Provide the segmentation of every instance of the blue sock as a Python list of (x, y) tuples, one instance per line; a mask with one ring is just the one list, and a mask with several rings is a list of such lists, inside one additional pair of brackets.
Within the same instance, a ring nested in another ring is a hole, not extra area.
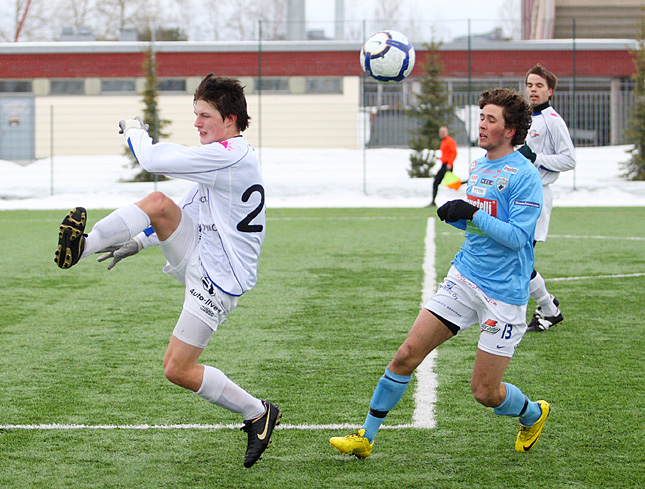
[(541, 415), (541, 409), (537, 402), (531, 401), (523, 394), (519, 388), (512, 384), (504, 383), (506, 387), (507, 393), (504, 401), (494, 409), (495, 414), (508, 416), (519, 417), (520, 422), (524, 425), (529, 426), (536, 422)]
[(371, 443), (388, 412), (399, 402), (403, 395), (412, 376), (406, 376), (395, 374), (390, 371), (386, 368), (384, 375), (381, 377), (376, 387), (370, 402), (370, 409), (363, 426), (365, 430), (365, 435)]

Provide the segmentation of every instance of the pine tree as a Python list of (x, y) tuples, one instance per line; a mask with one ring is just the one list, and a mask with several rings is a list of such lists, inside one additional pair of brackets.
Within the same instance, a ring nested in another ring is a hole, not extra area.
[[(168, 133), (163, 132), (163, 128), (170, 124), (170, 120), (160, 118), (158, 107), (158, 79), (156, 75), (156, 61), (152, 46), (146, 51), (143, 65), (145, 76), (145, 82), (142, 101), (144, 105), (143, 116), (144, 123), (149, 125), (148, 133), (153, 140), (153, 144), (157, 142), (162, 138), (169, 137)], [(133, 181), (154, 181), (164, 180), (167, 178), (159, 174), (156, 177), (142, 168), (139, 173), (133, 177)], [(138, 163), (127, 146), (124, 153), (131, 158), (133, 168), (137, 167)]]
[(408, 112), (410, 116), (419, 120), (419, 128), (413, 131), (413, 138), (409, 141), (410, 148), (414, 151), (410, 156), (410, 167), (407, 171), (411, 178), (425, 178), (433, 176), (430, 171), (436, 163), (435, 151), (439, 149), (440, 143), (438, 132), (441, 126), (448, 126), (454, 116), (454, 108), (449, 105), (448, 92), (439, 77), (443, 70), (439, 57), (439, 48), (441, 43), (433, 41), (424, 45), (427, 51), (425, 62), (422, 66), (424, 73), (420, 80), (421, 90), (416, 95), (418, 106)]
[(638, 48), (629, 52), (632, 54), (636, 70), (632, 77), (634, 81), (633, 100), (628, 127), (625, 132), (627, 141), (635, 145), (627, 152), (631, 154), (631, 159), (624, 164), (625, 173), (624, 176), (631, 180), (645, 180), (645, 155), (643, 151), (645, 148), (645, 15), (642, 16), (640, 23), (637, 41)]

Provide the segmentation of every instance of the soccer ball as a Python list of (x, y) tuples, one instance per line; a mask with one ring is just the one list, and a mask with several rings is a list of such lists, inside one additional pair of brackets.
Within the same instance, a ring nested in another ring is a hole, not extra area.
[(386, 30), (375, 34), (366, 41), (361, 50), (360, 60), (363, 71), (369, 76), (380, 83), (393, 83), (400, 82), (410, 74), (414, 66), (415, 60), (415, 50), (407, 37), (396, 31)]

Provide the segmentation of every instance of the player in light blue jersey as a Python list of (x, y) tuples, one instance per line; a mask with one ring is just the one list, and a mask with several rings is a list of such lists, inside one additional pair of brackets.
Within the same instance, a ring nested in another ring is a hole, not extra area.
[(479, 403), (493, 409), (495, 414), (520, 418), (520, 429), (514, 448), (522, 453), (531, 450), (540, 436), (551, 407), (546, 401), (532, 401), (515, 385), (502, 382), (502, 378), (526, 329), (526, 306), (529, 296), (529, 283), (533, 265), (533, 239), (542, 204), (542, 185), (538, 171), (525, 157), (512, 149), (524, 141), (531, 122), (530, 106), (516, 90), (498, 88), (481, 93), (480, 101), (479, 146), (488, 153), (471, 164), (466, 200), (455, 200), (445, 204), (437, 210), (439, 218), (465, 231), (465, 242), (455, 257), (452, 267), (435, 295), (422, 309), (407, 337), (376, 386), (363, 427), (347, 436), (330, 438), (331, 446), (343, 453), (365, 458), (372, 452), (375, 435), (388, 413), (401, 400), (414, 371), (429, 353), (450, 338), (477, 323), (481, 329), (471, 382), (472, 393)]
[(141, 118), (120, 121), (119, 126), (137, 160), (148, 171), (186, 180), (195, 184), (178, 205), (161, 192), (154, 192), (137, 203), (118, 209), (95, 224), (88, 235), (84, 234), (87, 216), (83, 207), (73, 208), (61, 223), (55, 261), (60, 268), (66, 269), (77, 264), (79, 260), (98, 252), (107, 251), (98, 261), (112, 257), (108, 270), (121, 260), (149, 246), (160, 245), (167, 262), (164, 271), (185, 285), (183, 308), (171, 337), (163, 362), (164, 372), (168, 380), (195, 393), (210, 402), (242, 416), (248, 440), (244, 466), (251, 467), (268, 447), (274, 427), (278, 424), (282, 413), (273, 403), (256, 398), (233, 382), (218, 368), (197, 363), (212, 335), (234, 309), (240, 296), (255, 285), (260, 251), (265, 232), (265, 200), (262, 174), (256, 153), (242, 133), (250, 124), (243, 87), (238, 80), (216, 77), (211, 74), (204, 78), (196, 90), (194, 98), (195, 125), (202, 145), (189, 147), (171, 143), (153, 143)]

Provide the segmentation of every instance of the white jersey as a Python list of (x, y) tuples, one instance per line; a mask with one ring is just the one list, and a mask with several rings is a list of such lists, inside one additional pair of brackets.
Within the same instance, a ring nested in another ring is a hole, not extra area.
[(536, 227), (535, 236), (535, 241), (545, 241), (548, 234), (549, 221), (552, 208), (552, 192), (549, 185), (557, 180), (561, 172), (574, 169), (576, 165), (574, 147), (566, 124), (560, 116), (548, 103), (535, 107), (532, 116), (532, 124), (526, 139), (526, 143), (537, 156), (535, 164), (539, 171), (543, 186), (543, 205), (541, 214)]
[(220, 142), (216, 142), (198, 147), (189, 147), (165, 142), (154, 144), (145, 130), (129, 130), (127, 139), (131, 149), (139, 162), (147, 171), (198, 183), (186, 195), (180, 204), (199, 227), (199, 255), (202, 267), (212, 282), (227, 294), (238, 296), (251, 289), (256, 284), (258, 260), (266, 229), (264, 184), (258, 159), (254, 150), (243, 135)]
[(540, 111), (541, 106), (536, 108), (532, 115), (532, 123), (527, 138), (526, 143), (537, 156), (535, 165), (538, 169), (544, 186), (556, 181), (560, 172), (575, 169), (576, 163), (574, 148), (566, 123), (552, 107), (548, 105)]

